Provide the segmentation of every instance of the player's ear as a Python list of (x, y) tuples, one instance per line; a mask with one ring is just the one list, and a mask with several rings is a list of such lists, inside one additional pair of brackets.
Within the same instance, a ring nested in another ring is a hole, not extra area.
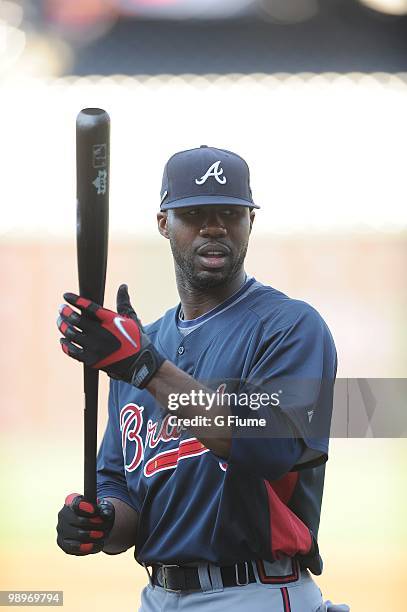
[(157, 220), (158, 230), (161, 235), (168, 239), (169, 239), (168, 228), (168, 215), (167, 211), (159, 211), (157, 214)]

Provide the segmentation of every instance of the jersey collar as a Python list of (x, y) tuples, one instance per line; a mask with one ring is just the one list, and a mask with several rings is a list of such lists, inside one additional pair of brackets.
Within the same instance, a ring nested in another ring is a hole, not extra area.
[(219, 314), (226, 308), (233, 304), (234, 301), (240, 298), (255, 281), (255, 277), (251, 277), (243, 284), (241, 288), (220, 304), (206, 313), (194, 319), (188, 320), (184, 320), (179, 318), (181, 308), (181, 304), (178, 305), (176, 315), (177, 325), (179, 329), (188, 329), (204, 323), (215, 315)]

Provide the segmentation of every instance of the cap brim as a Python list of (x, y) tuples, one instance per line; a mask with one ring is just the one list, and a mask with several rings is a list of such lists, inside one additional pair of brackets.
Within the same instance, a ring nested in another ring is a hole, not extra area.
[(160, 208), (162, 212), (169, 209), (175, 209), (194, 206), (217, 205), (228, 205), (241, 206), (259, 209), (259, 206), (247, 200), (225, 196), (215, 196), (195, 196), (181, 199), (162, 204)]

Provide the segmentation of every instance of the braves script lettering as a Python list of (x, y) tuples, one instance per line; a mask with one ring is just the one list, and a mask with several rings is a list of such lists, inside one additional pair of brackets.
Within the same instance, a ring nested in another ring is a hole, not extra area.
[[(167, 443), (180, 439), (182, 428), (177, 425), (170, 425), (169, 420), (172, 415), (168, 415), (160, 422), (149, 419), (146, 425), (146, 434), (144, 442), (141, 433), (144, 407), (133, 403), (128, 403), (120, 410), (120, 428), (122, 436), (122, 444), (125, 468), (128, 473), (137, 469), (143, 461), (146, 448), (155, 449), (160, 442)], [(195, 437), (181, 440), (178, 446), (156, 454), (145, 463), (143, 471), (146, 477), (150, 477), (159, 472), (175, 468), (180, 460), (201, 455), (210, 451)], [(127, 463), (127, 449), (131, 449), (132, 459)], [(222, 384), (218, 387), (217, 392), (224, 392), (226, 385)], [(219, 465), (222, 470), (226, 469), (227, 464), (219, 461)]]
[[(144, 407), (129, 403), (120, 411), (120, 429), (122, 433), (122, 444), (125, 466), (126, 471), (131, 472), (135, 470), (140, 464), (144, 456), (143, 442), (140, 433), (143, 421), (142, 414)], [(133, 459), (130, 463), (126, 465), (126, 456), (127, 442), (131, 441), (135, 443), (135, 450)]]

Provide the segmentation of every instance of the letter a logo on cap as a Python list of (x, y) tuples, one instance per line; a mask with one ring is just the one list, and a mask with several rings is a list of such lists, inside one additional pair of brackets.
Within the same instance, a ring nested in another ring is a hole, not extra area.
[(204, 184), (209, 177), (213, 176), (219, 184), (224, 184), (228, 181), (225, 176), (221, 176), (224, 171), (220, 166), (221, 160), (215, 162), (210, 166), (205, 174), (199, 179), (195, 179), (195, 183), (198, 185)]

